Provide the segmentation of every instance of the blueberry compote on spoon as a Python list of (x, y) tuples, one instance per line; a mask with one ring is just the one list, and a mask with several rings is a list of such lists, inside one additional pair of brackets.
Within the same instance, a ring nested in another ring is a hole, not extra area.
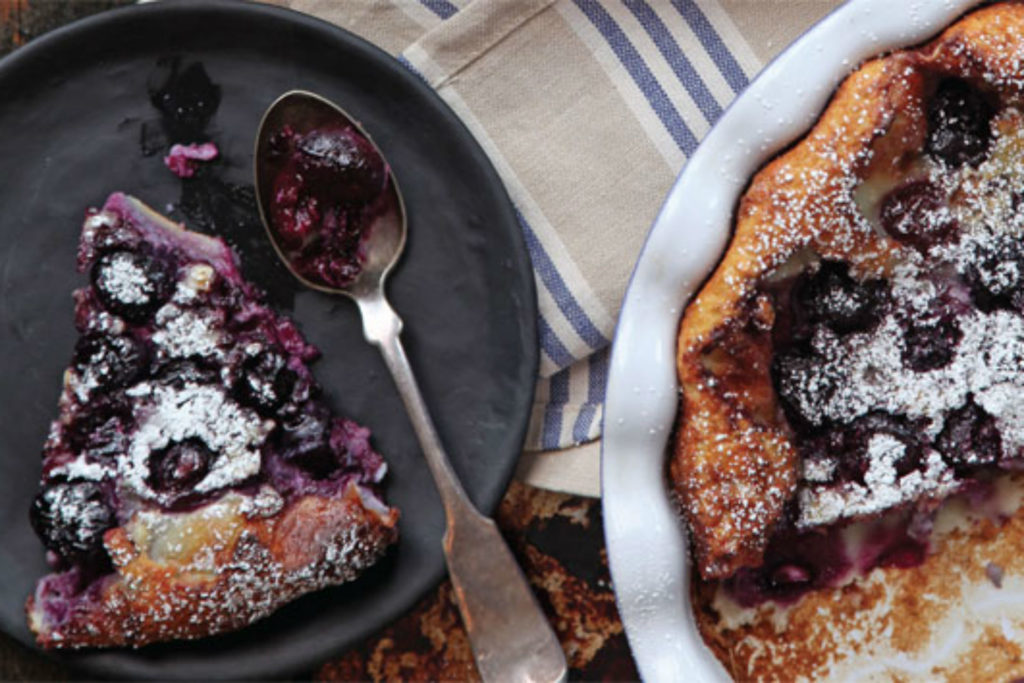
[(275, 232), (276, 242), (292, 269), (307, 280), (330, 287), (342, 288), (352, 283), (360, 271), (365, 258), (364, 244), (374, 220), (386, 207), (389, 172), (383, 159), (372, 144), (351, 125), (330, 124), (300, 133), (286, 123), (270, 137), (266, 163), (273, 166), (275, 171), (271, 191), (269, 224)]
[(799, 453), (799, 485), (787, 513), (769, 542), (762, 567), (742, 569), (726, 581), (726, 587), (739, 604), (750, 607), (769, 600), (786, 605), (812, 589), (837, 585), (852, 574), (881, 566), (914, 566), (926, 558), (932, 521), (943, 501), (956, 494), (984, 500), (998, 473), (1024, 468), (1024, 274), (1024, 215), (1019, 210), (1018, 180), (1009, 169), (1020, 167), (1013, 148), (1019, 143), (1022, 114), (1009, 104), (1001, 109), (974, 85), (957, 78), (936, 79), (927, 105), (925, 145), (903, 178), (888, 179), (889, 188), (866, 213), (874, 213), (875, 228), (897, 243), (893, 263), (882, 272), (833, 259), (812, 258), (799, 274), (764, 285), (774, 302), (772, 381)]

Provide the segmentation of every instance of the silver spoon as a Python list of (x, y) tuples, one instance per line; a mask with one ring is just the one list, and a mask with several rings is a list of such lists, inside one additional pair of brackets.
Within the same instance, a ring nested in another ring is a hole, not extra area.
[(405, 207), (393, 174), (387, 186), (388, 206), (369, 229), (364, 263), (358, 277), (345, 288), (332, 288), (305, 278), (294, 270), (270, 225), (270, 189), (273, 179), (267, 157), (269, 137), (287, 123), (296, 131), (308, 131), (327, 125), (351, 125), (373, 145), (368, 135), (347, 113), (331, 102), (310, 92), (291, 91), (278, 98), (265, 112), (258, 131), (254, 158), (257, 201), (264, 226), (279, 256), (293, 274), (307, 286), (327, 293), (348, 295), (359, 307), (366, 339), (380, 349), (401, 396), (443, 502), (447, 526), (443, 544), (449, 575), (479, 671), (485, 681), (562, 681), (567, 675), (566, 661), (558, 640), (539, 606), (523, 574), (493, 521), (480, 514), (469, 500), (442, 447), (401, 342), (402, 321), (387, 301), (383, 282), (403, 251), (406, 237)]

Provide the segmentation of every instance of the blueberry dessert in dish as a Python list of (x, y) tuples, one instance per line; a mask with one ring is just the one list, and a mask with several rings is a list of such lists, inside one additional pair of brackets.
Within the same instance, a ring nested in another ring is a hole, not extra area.
[(365, 244), (374, 220), (388, 210), (390, 176), (386, 163), (372, 143), (353, 126), (326, 125), (299, 132), (287, 124), (270, 136), (268, 162), (275, 170), (272, 186), (269, 221), (283, 255), (296, 273), (315, 284), (341, 289), (351, 283), (361, 271), (365, 257)]
[(201, 637), (243, 627), (305, 593), (351, 580), (379, 559), (396, 539), (398, 513), (380, 497), (386, 463), (371, 447), (369, 430), (333, 414), (308, 365), (319, 355), (291, 321), (267, 308), (255, 287), (242, 279), (233, 253), (222, 240), (183, 229), (127, 195), (112, 194), (102, 209), (88, 212), (81, 235), (77, 261), (90, 283), (74, 293), (76, 329), (80, 332), (59, 398), (59, 414), (44, 445), (41, 487), (28, 514), (54, 573), (42, 578), (26, 606), (29, 624), (43, 648), (139, 646), (158, 641)]
[(867, 61), (843, 82), (811, 132), (756, 173), (737, 206), (733, 239), (717, 268), (687, 308), (680, 329), (677, 361), (682, 401), (669, 471), (671, 485), (689, 529), (695, 567), (694, 611), (704, 639), (735, 678), (765, 680), (873, 675), (956, 679), (971, 673), (1010, 677), (1024, 675), (1024, 657), (1015, 634), (1024, 621), (1024, 552), (1024, 329), (1024, 4), (1010, 2), (985, 7), (961, 19), (928, 44)]

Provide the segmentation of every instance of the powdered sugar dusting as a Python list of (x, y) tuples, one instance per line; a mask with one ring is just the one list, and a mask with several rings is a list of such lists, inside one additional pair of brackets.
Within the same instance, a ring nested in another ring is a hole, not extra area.
[(127, 254), (113, 254), (99, 275), (101, 285), (119, 301), (129, 304), (141, 304), (148, 302), (150, 285), (146, 272), (137, 266)]
[(281, 511), (285, 503), (284, 498), (272, 487), (264, 484), (260, 486), (257, 492), (254, 496), (244, 499), (241, 504), (240, 511), (247, 517), (270, 517)]
[(187, 358), (191, 356), (197, 356), (205, 358), (221, 358), (224, 352), (222, 347), (228, 340), (222, 329), (223, 323), (222, 316), (215, 311), (208, 308), (184, 308), (172, 303), (168, 303), (158, 310), (155, 319), (155, 330), (152, 336), (152, 340), (161, 358)]
[(221, 387), (188, 383), (181, 388), (142, 382), (127, 393), (137, 400), (133, 407), (138, 425), (127, 452), (119, 464), (124, 483), (137, 494), (147, 498), (156, 498), (156, 494), (148, 484), (150, 454), (173, 443), (196, 437), (206, 443), (212, 452), (219, 454), (206, 476), (193, 487), (196, 492), (207, 492), (244, 481), (259, 472), (261, 466), (260, 447), (274, 426), (273, 421), (261, 419), (254, 411), (239, 406), (228, 398)]
[(85, 481), (98, 481), (112, 477), (113, 473), (110, 468), (97, 463), (88, 461), (85, 457), (79, 456), (65, 464), (54, 468), (51, 472), (51, 476), (63, 476), (70, 480)]
[(928, 453), (924, 470), (915, 470), (901, 477), (897, 473), (896, 463), (904, 454), (905, 444), (889, 435), (879, 433), (872, 437), (868, 447), (867, 458), (869, 465), (863, 485), (855, 482), (845, 482), (837, 487), (802, 487), (798, 493), (800, 515), (796, 525), (803, 527), (830, 524), (844, 518), (854, 518), (873, 514), (922, 497), (942, 498), (954, 492), (959, 484), (952, 472), (935, 450)]
[(974, 312), (959, 319), (963, 336), (949, 365), (920, 373), (904, 366), (900, 356), (907, 343), (895, 316), (887, 316), (877, 329), (869, 333), (860, 333), (841, 339), (828, 328), (820, 328), (812, 340), (817, 356), (787, 361), (782, 380), (799, 403), (799, 409), (818, 424), (851, 422), (873, 410), (929, 419), (933, 437), (942, 428), (944, 413), (965, 403), (968, 394), (974, 394), (987, 410), (999, 418), (1011, 445), (1024, 447), (1024, 430), (1014, 429), (1021, 407), (1006, 399), (1024, 391), (1024, 320), (1019, 315), (1005, 311), (989, 313)]
[[(926, 444), (936, 438), (944, 428), (948, 414), (972, 401), (994, 418), (1007, 458), (1024, 449), (1024, 409), (1019, 400), (1024, 390), (1024, 317), (1012, 307), (977, 308), (967, 282), (972, 278), (992, 296), (1007, 299), (1024, 287), (1024, 264), (1016, 247), (1024, 222), (1014, 197), (1021, 180), (1005, 170), (1008, 156), (1016, 170), (1017, 160), (1007, 152), (1019, 144), (1020, 133), (998, 135), (989, 158), (976, 169), (968, 165), (956, 171), (938, 164), (917, 164), (928, 169), (928, 182), (938, 189), (943, 206), (929, 206), (913, 215), (916, 221), (957, 225), (955, 239), (936, 242), (923, 251), (905, 249), (890, 275), (887, 312), (872, 329), (841, 335), (825, 324), (814, 330), (808, 355), (781, 358), (777, 366), (779, 387), (803, 417), (816, 428), (850, 424), (876, 410), (921, 421)], [(868, 448), (868, 475), (863, 483), (830, 484), (836, 461), (820, 460), (805, 464), (800, 494), (800, 525), (826, 524), (842, 517), (866, 515), (924, 497), (943, 497), (956, 488), (939, 453), (926, 446), (923, 466), (893, 481), (871, 480), (890, 451)], [(907, 363), (918, 345), (940, 335), (955, 335), (949, 360), (929, 358), (924, 368)], [(824, 301), (828, 310), (843, 310), (851, 301)], [(1001, 114), (1001, 120), (1019, 120), (1020, 113), (1010, 108)], [(909, 338), (908, 322), (922, 331)], [(974, 456), (964, 453), (965, 463)]]

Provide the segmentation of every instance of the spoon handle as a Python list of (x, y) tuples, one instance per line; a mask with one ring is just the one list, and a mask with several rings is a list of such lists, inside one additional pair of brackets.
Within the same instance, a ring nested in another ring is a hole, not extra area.
[(381, 293), (357, 298), (367, 340), (379, 347), (401, 396), (442, 499), (446, 515), (446, 530), (443, 546), (456, 600), (465, 625), (478, 669), (484, 681), (519, 681), (552, 682), (565, 680), (567, 672), (565, 656), (557, 639), (511, 552), (493, 521), (480, 514), (469, 500), (446, 455), (417, 384), (400, 338), (402, 322)]

